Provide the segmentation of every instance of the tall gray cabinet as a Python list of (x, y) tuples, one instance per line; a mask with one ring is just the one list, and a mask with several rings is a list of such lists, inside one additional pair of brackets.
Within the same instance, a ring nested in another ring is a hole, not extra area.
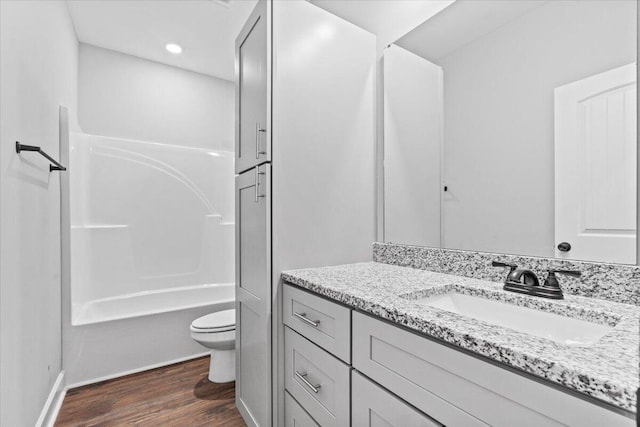
[(236, 40), (236, 65), (237, 73), (236, 96), (236, 141), (235, 152), (236, 188), (236, 371), (236, 398), (237, 406), (248, 425), (263, 426), (269, 425), (271, 418), (271, 199), (271, 167), (266, 145), (268, 124), (267, 119), (267, 83), (269, 75), (267, 68), (268, 49), (267, 14), (267, 2), (261, 0), (255, 8)]
[(260, 0), (236, 40), (236, 325), (236, 404), (249, 426), (284, 425), (284, 331), (278, 315), (281, 298), (281, 270), (370, 260), (374, 229), (374, 120), (375, 36), (307, 2), (301, 1)]
[(270, 318), (271, 304), (271, 238), (270, 206), (271, 200), (269, 181), (271, 176), (269, 164), (262, 164), (237, 176), (236, 181), (236, 253), (236, 397), (237, 407), (249, 425), (263, 426), (268, 425), (270, 417), (271, 371), (271, 322)]

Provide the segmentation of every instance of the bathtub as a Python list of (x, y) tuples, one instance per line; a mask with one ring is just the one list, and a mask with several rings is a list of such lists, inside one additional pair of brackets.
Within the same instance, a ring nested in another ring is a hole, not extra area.
[(207, 306), (218, 306), (223, 307), (233, 303), (235, 299), (235, 283), (225, 283), (223, 284), (210, 284), (171, 288), (153, 291), (146, 291), (93, 300), (77, 304), (73, 308), (72, 326), (76, 326), (150, 315)]

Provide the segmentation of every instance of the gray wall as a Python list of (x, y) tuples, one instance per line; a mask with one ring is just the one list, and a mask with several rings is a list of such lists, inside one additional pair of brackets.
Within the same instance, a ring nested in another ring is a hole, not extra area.
[(34, 426), (61, 371), (60, 184), (60, 172), (49, 173), (47, 161), (34, 153), (15, 154), (15, 141), (40, 146), (55, 158), (59, 158), (59, 104), (65, 104), (75, 113), (77, 98), (77, 41), (64, 1), (31, 2), (21, 1), (0, 1), (0, 207), (0, 426)]
[(562, 1), (550, 2), (480, 38), (439, 61), (444, 70), (445, 120), (444, 178), (449, 189), (444, 202), (444, 247), (451, 248), (544, 256), (554, 256), (554, 161), (553, 88), (636, 61), (636, 3), (632, 1)]

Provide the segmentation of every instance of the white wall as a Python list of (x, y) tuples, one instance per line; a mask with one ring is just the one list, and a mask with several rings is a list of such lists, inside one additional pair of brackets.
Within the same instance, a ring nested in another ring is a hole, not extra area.
[(65, 3), (58, 1), (0, 1), (0, 187), (0, 426), (34, 426), (61, 369), (60, 197), (60, 172), (49, 173), (47, 161), (33, 153), (16, 154), (14, 144), (17, 139), (26, 144), (38, 145), (55, 158), (59, 156), (58, 125), (59, 104), (65, 104), (75, 113), (77, 100), (77, 42)]
[(384, 241), (435, 247), (440, 246), (440, 206), (441, 192), (440, 175), (442, 124), (442, 99), (440, 95), (442, 84), (442, 71), (440, 67), (396, 45), (392, 45), (384, 53)]
[(92, 134), (212, 149), (234, 151), (234, 86), (232, 82), (81, 43), (79, 53), (78, 119), (83, 131)]
[(444, 68), (445, 130), (444, 173), (449, 190), (444, 203), (444, 247), (452, 248), (544, 256), (554, 256), (554, 153), (553, 89), (564, 84), (636, 61), (636, 3), (623, 1), (563, 1), (548, 3), (490, 33), (453, 53), (438, 63)]

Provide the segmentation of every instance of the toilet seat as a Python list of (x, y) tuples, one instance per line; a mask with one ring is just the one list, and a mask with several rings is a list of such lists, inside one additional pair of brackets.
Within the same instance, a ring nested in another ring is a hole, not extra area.
[(201, 317), (193, 321), (190, 327), (191, 332), (204, 333), (218, 333), (231, 331), (235, 331), (235, 309), (230, 309), (209, 314)]

